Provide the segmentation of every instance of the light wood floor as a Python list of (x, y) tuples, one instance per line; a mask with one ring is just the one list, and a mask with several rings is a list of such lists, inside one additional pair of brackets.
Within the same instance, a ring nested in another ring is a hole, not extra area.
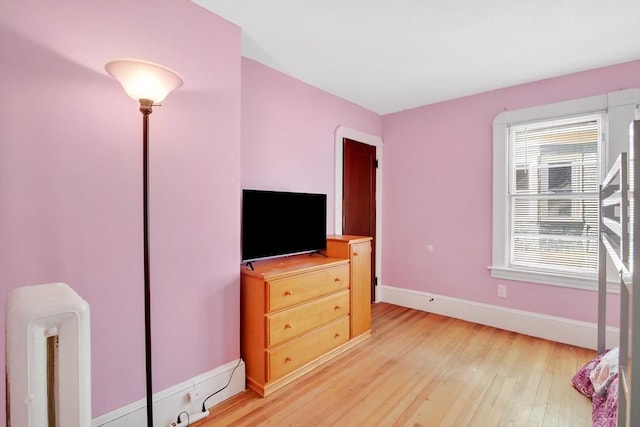
[(595, 352), (467, 322), (383, 303), (373, 305), (372, 337), (280, 390), (264, 398), (248, 390), (211, 409), (211, 417), (197, 425), (201, 427), (226, 426), (489, 426), (591, 426), (591, 402), (572, 388), (571, 377), (582, 365), (595, 356)]

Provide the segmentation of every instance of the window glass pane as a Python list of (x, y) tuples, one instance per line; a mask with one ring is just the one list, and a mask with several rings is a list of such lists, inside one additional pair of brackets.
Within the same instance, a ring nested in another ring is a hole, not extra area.
[[(587, 271), (595, 271), (597, 263), (598, 238), (597, 199), (551, 200), (542, 199), (538, 200), (520, 198), (515, 200), (514, 213), (514, 222), (512, 238), (512, 261), (514, 265), (529, 266), (537, 265), (548, 268)], [(558, 215), (558, 211), (564, 211), (562, 215)], [(555, 204), (550, 202), (559, 202)]]
[(516, 171), (516, 192), (525, 191), (529, 188), (529, 171), (524, 169), (519, 169), (517, 170)]
[(515, 185), (512, 185), (513, 193), (541, 193), (556, 192), (560, 190), (567, 192), (598, 192), (598, 176), (599, 120), (590, 120), (585, 122), (559, 125), (548, 125), (544, 127), (533, 125), (526, 125), (514, 127), (512, 131), (512, 153), (513, 169), (519, 172), (521, 176), (525, 174), (529, 177), (527, 185), (523, 185), (515, 176)]
[(572, 192), (572, 166), (566, 166), (550, 165), (548, 172), (548, 187), (549, 191), (556, 193), (561, 192)]
[(511, 187), (510, 202), (512, 214), (511, 223), (511, 266), (579, 273), (595, 272), (597, 268), (598, 234), (598, 189), (600, 117), (589, 116), (585, 118), (523, 125), (511, 128), (511, 146), (512, 160), (510, 176)]

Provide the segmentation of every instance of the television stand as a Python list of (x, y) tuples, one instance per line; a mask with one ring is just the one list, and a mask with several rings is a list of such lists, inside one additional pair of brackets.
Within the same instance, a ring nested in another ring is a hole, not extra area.
[[(310, 256), (306, 254), (257, 261), (251, 266), (241, 266), (241, 341), (242, 357), (246, 364), (247, 386), (262, 396), (266, 396), (361, 342), (370, 336), (370, 304), (366, 313), (361, 309), (358, 286), (366, 285), (367, 295), (370, 288), (370, 280), (354, 279), (354, 274), (361, 274), (352, 270), (353, 250), (348, 250), (355, 242), (335, 238), (328, 252), (321, 257)], [(370, 239), (366, 238), (358, 248), (359, 258), (366, 262), (366, 254), (370, 254)], [(368, 244), (369, 251), (361, 251)], [(371, 276), (366, 270), (367, 278)]]

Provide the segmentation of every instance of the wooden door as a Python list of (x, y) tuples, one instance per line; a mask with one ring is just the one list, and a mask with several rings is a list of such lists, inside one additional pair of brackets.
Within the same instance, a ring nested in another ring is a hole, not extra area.
[(371, 248), (371, 300), (375, 300), (375, 289), (376, 279), (375, 275), (376, 209), (376, 147), (344, 138), (343, 143), (343, 228), (342, 233), (346, 235), (372, 236)]

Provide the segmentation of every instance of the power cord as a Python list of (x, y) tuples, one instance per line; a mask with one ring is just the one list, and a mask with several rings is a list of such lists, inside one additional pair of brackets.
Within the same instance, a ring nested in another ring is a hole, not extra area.
[(236, 365), (233, 369), (231, 374), (226, 385), (205, 398), (202, 405), (201, 411), (204, 412), (207, 410), (205, 405), (207, 400), (209, 399), (220, 392), (224, 390), (229, 386), (234, 374), (240, 363), (242, 359), (240, 357)]
[[(229, 386), (235, 372), (243, 359), (239, 358), (237, 363), (233, 369), (229, 378), (225, 386), (224, 386), (210, 395), (205, 398), (202, 405), (201, 412), (203, 413), (207, 412), (204, 416), (208, 416), (208, 411), (207, 411), (206, 407), (206, 403), (208, 399), (209, 399), (220, 392), (224, 390)], [(190, 417), (188, 411), (181, 411), (178, 416), (176, 423), (171, 424), (176, 427), (182, 423), (181, 418), (182, 414), (186, 414), (187, 420), (187, 427), (190, 425)], [(202, 418), (202, 416), (198, 416), (196, 419)]]
[(189, 414), (187, 411), (183, 411), (181, 412), (180, 412), (177, 418), (177, 424), (179, 424), (181, 423), (181, 419), (182, 414), (185, 414), (187, 418), (187, 426), (191, 425), (190, 424)]

